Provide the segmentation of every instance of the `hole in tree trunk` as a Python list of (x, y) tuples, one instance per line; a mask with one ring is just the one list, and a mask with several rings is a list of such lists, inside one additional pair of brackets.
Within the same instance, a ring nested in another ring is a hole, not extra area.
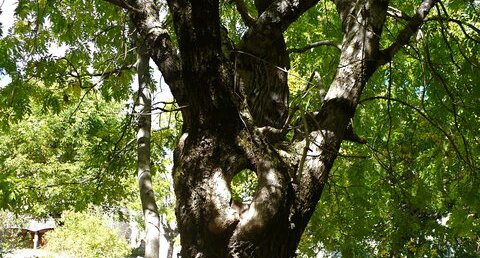
[(244, 169), (237, 174), (231, 181), (231, 188), (232, 198), (235, 202), (246, 205), (250, 204), (253, 199), (254, 194), (258, 184), (256, 173), (248, 169)]

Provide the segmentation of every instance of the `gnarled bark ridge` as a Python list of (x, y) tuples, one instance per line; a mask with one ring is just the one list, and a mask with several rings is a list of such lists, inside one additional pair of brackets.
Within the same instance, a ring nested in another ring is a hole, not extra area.
[[(167, 0), (173, 18), (179, 53), (174, 48), (166, 31), (162, 27), (153, 1), (146, 0), (128, 1), (110, 1), (129, 10), (134, 24), (148, 42), (154, 60), (162, 72), (178, 103), (182, 106), (183, 123), (182, 134), (174, 154), (174, 184), (177, 202), (176, 211), (182, 246), (182, 257), (293, 257), (300, 238), (317, 204), (342, 141), (349, 137), (347, 127), (354, 114), (360, 96), (368, 80), (378, 67), (391, 59), (416, 31), (436, 1), (425, 0), (420, 6), (415, 17), (399, 35), (397, 41), (383, 50), (379, 43), (388, 7), (388, 0), (335, 1), (342, 23), (343, 41), (341, 45), (341, 54), (335, 77), (313, 122), (299, 139), (289, 142), (284, 138), (288, 111), (288, 98), (287, 71), (289, 63), (283, 32), (306, 11), (314, 6), (319, 0), (255, 0), (258, 17), (252, 17), (240, 0), (235, 1), (241, 14), (249, 28), (238, 45), (226, 54), (219, 14), (219, 0)], [(232, 178), (243, 169), (249, 169), (257, 173), (258, 187), (252, 202), (241, 211), (232, 205), (230, 186)], [(285, 150), (274, 146), (291, 146)]]

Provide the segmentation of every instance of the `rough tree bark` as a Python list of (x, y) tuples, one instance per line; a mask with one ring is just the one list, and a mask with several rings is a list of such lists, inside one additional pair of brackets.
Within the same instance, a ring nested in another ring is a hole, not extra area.
[[(183, 120), (182, 135), (175, 150), (173, 174), (177, 205), (176, 211), (182, 246), (181, 257), (293, 257), (302, 234), (317, 204), (342, 141), (356, 139), (349, 125), (366, 82), (379, 66), (390, 61), (398, 50), (405, 45), (417, 30), (436, 1), (423, 1), (413, 18), (391, 46), (384, 47), (379, 44), (388, 6), (388, 0), (334, 1), (342, 21), (343, 39), (340, 58), (335, 77), (316, 116), (304, 129), (302, 136), (289, 143), (285, 137), (288, 128), (288, 90), (286, 70), (290, 65), (282, 33), (305, 12), (316, 4), (319, 0), (254, 0), (259, 16), (255, 17), (246, 12), (242, 0), (236, 0), (237, 7), (249, 28), (238, 45), (226, 53), (219, 15), (219, 0), (167, 0), (172, 15), (180, 55), (176, 52), (166, 30), (162, 28), (154, 2), (150, 0), (110, 1), (130, 12), (133, 23), (147, 41), (152, 57), (163, 74), (182, 110)], [(233, 177), (243, 169), (249, 169), (257, 173), (258, 187), (252, 202), (241, 211), (232, 205), (230, 183)]]
[(155, 201), (154, 193), (151, 178), (150, 158), (151, 126), (151, 93), (149, 87), (150, 76), (149, 67), (149, 56), (146, 48), (142, 46), (138, 48), (137, 75), (138, 73), (138, 97), (136, 105), (136, 110), (138, 113), (137, 127), (138, 125), (137, 140), (137, 155), (138, 163), (137, 165), (138, 181), (141, 203), (144, 216), (145, 228), (145, 258), (159, 258), (160, 219), (157, 205)]

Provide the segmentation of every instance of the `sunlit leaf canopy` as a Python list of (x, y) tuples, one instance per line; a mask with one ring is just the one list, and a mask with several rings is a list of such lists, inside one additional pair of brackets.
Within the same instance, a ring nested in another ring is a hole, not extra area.
[[(42, 106), (32, 103), (31, 114), (25, 115), (22, 120), (12, 124), (0, 136), (0, 208), (10, 210), (22, 214), (26, 213), (37, 216), (57, 216), (66, 210), (84, 210), (92, 205), (98, 205), (108, 209), (126, 206), (137, 208), (134, 203), (137, 199), (135, 169), (134, 118), (125, 106), (114, 102), (106, 102), (99, 93), (87, 95), (78, 106), (68, 106), (58, 113), (45, 112)], [(163, 197), (168, 197), (171, 191), (168, 185), (168, 181), (164, 179), (170, 165), (169, 154), (174, 142), (177, 128), (170, 128), (167, 123), (171, 116), (159, 117), (161, 128), (152, 134), (152, 172), (159, 184), (156, 193)], [(171, 213), (171, 203), (164, 203), (162, 213)]]
[[(442, 1), (432, 12), (416, 37), (387, 64), (377, 71), (367, 84), (356, 113), (354, 124), (357, 133), (368, 140), (367, 145), (344, 143), (321, 201), (300, 246), (302, 253), (309, 257), (322, 248), (350, 255), (422, 254), (427, 256), (472, 255), (478, 254), (480, 239), (479, 141), (480, 115), (479, 61), (480, 23), (479, 1)], [(0, 42), (0, 72), (10, 77), (12, 82), (0, 90), (0, 119), (2, 128), (20, 130), (22, 125), (15, 123), (33, 113), (35, 109), (56, 113), (68, 110), (80, 102), (85, 94), (98, 94), (106, 101), (124, 101), (133, 96), (130, 88), (135, 60), (135, 32), (128, 23), (128, 15), (104, 1), (19, 1), (15, 16), (15, 24)], [(342, 42), (341, 25), (336, 11), (331, 1), (322, 1), (291, 26), (285, 34), (287, 44), (290, 49), (291, 68), (289, 72), (290, 104), (305, 112), (317, 110), (321, 103), (319, 87), (308, 87), (313, 72), (326, 90), (333, 79), (340, 52), (335, 46)], [(384, 46), (390, 45), (418, 6), (418, 1), (390, 1), (389, 13), (381, 41)], [(238, 42), (246, 29), (233, 3), (222, 0), (221, 8), (222, 22), (233, 42)], [(172, 29), (172, 25), (164, 4), (160, 4), (167, 28)], [(307, 49), (308, 44), (322, 41), (330, 43)], [(246, 1), (246, 6), (253, 13), (253, 1)], [(2, 184), (12, 179), (7, 177)]]
[[(91, 74), (96, 68), (125, 62), (127, 55), (120, 57), (113, 46), (122, 40), (112, 36), (121, 30), (121, 16), (109, 21), (115, 14), (108, 8), (99, 9), (94, 5), (79, 7), (83, 2), (19, 1), (15, 13), (13, 26), (1, 41), (1, 73), (10, 77), (11, 83), (0, 91), (2, 138), (1, 166), (2, 178), (2, 206), (20, 212), (56, 216), (66, 209), (84, 209), (90, 204), (119, 203), (118, 195), (131, 195), (131, 188), (124, 188), (132, 182), (127, 176), (133, 160), (124, 153), (118, 153), (118, 149), (124, 147), (126, 140), (122, 136), (122, 116), (118, 113), (124, 106), (107, 104), (96, 91), (100, 91), (105, 99), (112, 96), (112, 89), (98, 87), (99, 83), (109, 85), (108, 78), (102, 81), (94, 80)], [(115, 94), (127, 97), (128, 92), (127, 82), (131, 81), (131, 74), (123, 78), (125, 83), (109, 84), (125, 88)], [(97, 33), (99, 26), (116, 32), (106, 39), (107, 32)], [(106, 63), (107, 56), (116, 62)], [(97, 19), (101, 14), (106, 19)], [(101, 41), (109, 43), (94, 44)], [(122, 75), (116, 79), (121, 82)], [(102, 62), (97, 56), (103, 56)]]
[[(15, 11), (15, 22), (8, 34), (1, 41), (1, 61), (2, 74), (8, 74), (12, 81), (6, 88), (2, 89), (1, 104), (12, 108), (1, 113), (1, 117), (4, 125), (30, 112), (30, 101), (37, 101), (45, 103), (45, 107), (55, 112), (59, 111), (65, 104), (51, 99), (50, 91), (64, 91), (64, 99), (68, 100), (78, 94), (82, 94), (89, 90), (99, 91), (106, 100), (128, 99), (130, 95), (130, 85), (133, 74), (133, 65), (136, 60), (131, 38), (132, 32), (128, 30), (126, 15), (110, 5), (101, 1), (20, 1)], [(41, 87), (37, 86), (41, 81)]]
[[(340, 157), (336, 161), (329, 183), (300, 247), (303, 252), (309, 257), (322, 248), (339, 251), (344, 255), (351, 256), (375, 254), (382, 255), (394, 254), (436, 256), (478, 255), (480, 237), (479, 142), (479, 120), (480, 108), (478, 104), (480, 71), (478, 55), (480, 39), (478, 2), (444, 1), (433, 12), (414, 40), (391, 61), (376, 73), (367, 85), (355, 117), (355, 127), (358, 134), (369, 139), (365, 146), (343, 143)], [(334, 8), (330, 3), (326, 2), (318, 8), (300, 19), (315, 20), (323, 26), (301, 25), (303, 20), (296, 24), (299, 28), (312, 27), (305, 32), (298, 34), (291, 30), (286, 34), (292, 47), (300, 48), (314, 41), (329, 40), (339, 43), (341, 38)], [(335, 71), (334, 66), (339, 53), (333, 46), (323, 46), (298, 55), (291, 55), (294, 71), (304, 78), (316, 70), (321, 73), (324, 85), (328, 85)], [(402, 10), (404, 20), (389, 16), (382, 40), (386, 46), (392, 42), (418, 3), (414, 1), (391, 1), (391, 13)], [(314, 107), (308, 98), (301, 98), (300, 106)], [(306, 85), (300, 80), (292, 77), (293, 85)], [(312, 242), (318, 247), (312, 249)]]
[[(19, 1), (14, 16), (14, 24), (0, 40), (0, 70), (2, 81), (6, 78), (12, 81), (0, 90), (0, 139), (0, 207), (23, 213), (28, 213), (40, 216), (57, 216), (66, 209), (82, 210), (92, 205), (115, 206), (127, 204), (136, 197), (134, 145), (135, 113), (130, 104), (135, 98), (132, 86), (136, 56), (133, 41), (127, 24), (128, 16), (108, 3), (88, 1)], [(172, 148), (176, 128), (171, 129), (164, 124), (175, 119), (174, 114), (155, 118), (163, 121), (164, 128), (153, 134), (152, 143), (154, 162), (152, 168), (153, 173), (166, 173), (168, 164), (166, 150)], [(161, 194), (168, 190), (160, 189)]]
[(20, 212), (37, 214), (42, 216), (49, 215), (59, 215), (63, 210), (70, 209), (83, 210), (91, 204), (103, 205), (109, 203), (113, 205), (121, 202), (124, 197), (130, 198), (133, 189), (128, 186), (133, 183), (129, 175), (133, 168), (134, 161), (131, 148), (122, 150), (131, 134), (131, 130), (125, 131), (128, 135), (122, 135), (127, 125), (122, 116), (116, 115), (119, 109), (118, 105), (108, 104), (101, 100), (88, 99), (84, 101), (82, 108), (68, 107), (57, 114), (43, 113), (40, 105), (32, 105), (31, 114), (25, 116), (23, 120), (11, 125), (9, 129), (0, 135), (0, 159), (1, 185), (0, 190), (2, 194), (0, 207)]

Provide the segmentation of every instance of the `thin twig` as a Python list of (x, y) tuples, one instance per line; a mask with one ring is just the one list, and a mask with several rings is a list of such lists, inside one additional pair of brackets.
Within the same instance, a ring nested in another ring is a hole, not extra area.
[(341, 50), (341, 45), (329, 40), (322, 40), (324, 41), (320, 41), (312, 43), (300, 48), (293, 48), (287, 49), (287, 52), (290, 53), (302, 53), (314, 48), (321, 46), (330, 46), (334, 47), (339, 50)]

